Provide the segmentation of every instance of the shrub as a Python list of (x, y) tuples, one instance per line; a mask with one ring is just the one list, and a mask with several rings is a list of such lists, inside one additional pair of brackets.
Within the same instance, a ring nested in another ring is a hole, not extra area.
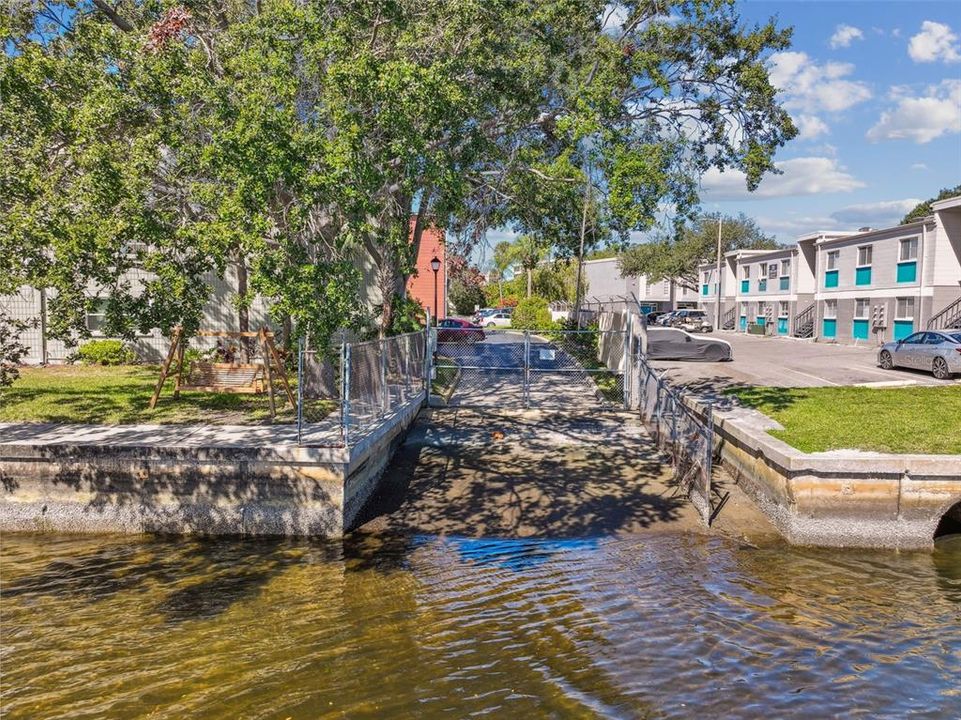
[(475, 305), (477, 308), (485, 306), (486, 300), (484, 289), (475, 284), (469, 284), (459, 279), (450, 281), (449, 288), (449, 297), (454, 307), (456, 313), (462, 315), (471, 315), (475, 310)]
[(518, 329), (539, 330), (549, 329), (553, 326), (547, 300), (536, 295), (519, 301), (512, 315), (511, 326)]
[(394, 295), (393, 301), (394, 305), (392, 322), (388, 332), (390, 336), (414, 332), (423, 329), (426, 324), (426, 311), (418, 300), (410, 296), (402, 297)]
[(131, 364), (137, 361), (137, 357), (134, 351), (120, 340), (92, 340), (80, 346), (76, 354), (77, 359), (86, 364), (109, 365), (118, 365)]

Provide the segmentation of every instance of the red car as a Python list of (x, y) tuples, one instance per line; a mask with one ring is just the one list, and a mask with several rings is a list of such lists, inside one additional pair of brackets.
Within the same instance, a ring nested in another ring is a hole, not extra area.
[(466, 320), (451, 318), (442, 319), (438, 324), (437, 339), (439, 343), (471, 343), (485, 340), (485, 334), (483, 328)]

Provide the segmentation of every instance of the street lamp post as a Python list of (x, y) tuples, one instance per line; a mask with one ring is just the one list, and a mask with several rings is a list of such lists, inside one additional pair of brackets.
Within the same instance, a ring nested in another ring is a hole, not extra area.
[(433, 305), (434, 313), (434, 323), (436, 327), (439, 312), (438, 305), (438, 273), (440, 268), (441, 262), (435, 255), (431, 260), (430, 263), (431, 268), (434, 274), (434, 301)]

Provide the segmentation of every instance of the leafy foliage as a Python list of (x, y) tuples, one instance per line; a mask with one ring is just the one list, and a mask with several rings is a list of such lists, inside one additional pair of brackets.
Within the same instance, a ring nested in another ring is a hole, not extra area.
[[(0, 18), (6, 52), (0, 56), (0, 291), (23, 284), (51, 288), (51, 332), (66, 339), (84, 337), (89, 288), (107, 300), (105, 332), (124, 338), (153, 327), (197, 329), (214, 280), (235, 263), (249, 267), (249, 289), (266, 297), (277, 317), (291, 318), (296, 332), (322, 347), (336, 328), (363, 324), (366, 314), (357, 304), (360, 263), (372, 268), (381, 298), (380, 329), (389, 329), (417, 254), (420, 229), (431, 222), (476, 239), (491, 225), (511, 225), (566, 258), (577, 254), (583, 222), (589, 248), (606, 237), (650, 228), (657, 208), (669, 202), (685, 217), (696, 210), (698, 178), (710, 167), (741, 169), (751, 189), (771, 170), (775, 151), (797, 133), (769, 81), (765, 62), (770, 53), (788, 47), (790, 33), (771, 23), (750, 27), (741, 22), (735, 4), (724, 0), (667, 0), (624, 3), (624, 24), (605, 29), (605, 0), (507, 0), (495, 4), (440, 0), (398, 2), (265, 0), (254, 2), (135, 0), (51, 1), (17, 4)], [(418, 210), (412, 243), (409, 219)]]
[(85, 364), (109, 366), (134, 364), (137, 360), (136, 353), (121, 340), (111, 339), (89, 341), (80, 345), (76, 353), (76, 358)]
[(448, 259), (448, 270), (449, 276), (448, 294), (457, 314), (466, 315), (473, 313), (476, 306), (484, 306), (486, 300), (484, 291), (485, 279), (482, 273), (475, 267), (470, 264), (466, 258), (458, 255), (451, 255)]
[(395, 309), (388, 335), (398, 335), (417, 331), (423, 329), (426, 325), (426, 311), (422, 304), (415, 298), (408, 296), (402, 297), (396, 295), (394, 299)]
[(511, 320), (511, 327), (516, 329), (541, 330), (552, 328), (553, 324), (546, 299), (538, 296), (532, 296), (523, 299), (519, 302), (513, 312)]
[(21, 334), (35, 324), (31, 322), (17, 319), (7, 314), (4, 310), (0, 308), (0, 388), (10, 386), (19, 376), (19, 365), (24, 356), (28, 354), (30, 348), (21, 341)]
[[(656, 282), (665, 279), (676, 279), (679, 284), (696, 291), (698, 267), (706, 261), (711, 263), (716, 256), (718, 223), (722, 219), (719, 213), (700, 216), (675, 235), (663, 235), (650, 242), (631, 246), (621, 256), (619, 263), (621, 273), (626, 276), (646, 275), (650, 281)], [(722, 253), (740, 249), (773, 249), (779, 247), (773, 237), (764, 234), (754, 220), (742, 214), (736, 217), (723, 216), (721, 231), (721, 247)]]
[(916, 205), (909, 213), (905, 215), (900, 224), (907, 224), (916, 220), (919, 220), (932, 214), (933, 212), (932, 203), (942, 200), (961, 195), (961, 184), (951, 188), (945, 188), (941, 189), (937, 196)]

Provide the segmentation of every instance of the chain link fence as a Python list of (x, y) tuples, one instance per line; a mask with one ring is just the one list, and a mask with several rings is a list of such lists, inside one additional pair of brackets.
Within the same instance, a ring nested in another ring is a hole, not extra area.
[(506, 407), (569, 410), (602, 409), (623, 409), (629, 405), (628, 388), (624, 378), (630, 375), (629, 329), (542, 330), (507, 330), (455, 327), (439, 327), (436, 332), (437, 352), (435, 357), (439, 391), (449, 405), (477, 407)]
[(682, 394), (670, 387), (640, 355), (636, 359), (638, 371), (637, 402), (642, 420), (652, 432), (658, 448), (670, 458), (678, 492), (687, 495), (705, 523), (710, 526), (713, 512), (711, 479), (713, 469), (714, 439), (712, 406), (708, 405), (703, 419), (684, 403)]
[(298, 354), (297, 412), (298, 442), (314, 446), (349, 446), (385, 418), (411, 402), (421, 402), (425, 396), (427, 380), (427, 330), (365, 342), (345, 343), (326, 352), (306, 349), (301, 342)]

